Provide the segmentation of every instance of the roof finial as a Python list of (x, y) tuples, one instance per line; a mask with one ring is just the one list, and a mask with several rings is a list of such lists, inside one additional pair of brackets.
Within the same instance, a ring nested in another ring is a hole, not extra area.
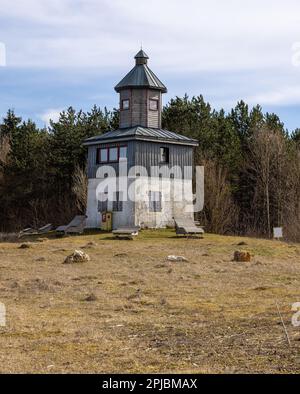
[(137, 53), (135, 57), (136, 61), (136, 64), (139, 65), (147, 64), (147, 60), (150, 58), (148, 56), (143, 50), (141, 46), (141, 50)]

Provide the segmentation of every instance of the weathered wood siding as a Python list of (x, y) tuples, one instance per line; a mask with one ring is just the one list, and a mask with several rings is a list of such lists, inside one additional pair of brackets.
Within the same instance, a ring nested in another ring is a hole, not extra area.
[[(178, 167), (178, 168), (174, 173), (174, 178), (182, 178), (182, 174), (185, 179), (192, 179), (193, 153), (193, 147), (185, 146), (181, 145), (152, 142), (136, 141), (135, 144), (135, 165), (141, 166), (146, 168), (149, 175), (151, 170), (151, 166), (162, 166), (162, 169), (160, 171), (162, 177), (169, 177), (168, 171), (164, 171), (164, 167), (168, 169)], [(162, 147), (169, 148), (169, 164), (164, 164), (160, 163), (160, 148)], [(159, 176), (159, 173), (153, 174), (152, 170), (152, 176)], [(184, 168), (189, 169), (187, 170), (184, 177)]]
[[(160, 128), (161, 126), (161, 92), (160, 92), (156, 90), (149, 90), (148, 93), (147, 114), (147, 127)], [(155, 111), (150, 109), (149, 100), (153, 99), (158, 101), (158, 110)]]
[[(127, 90), (125, 90), (121, 91), (120, 96), (120, 102), (119, 106), (120, 110), (120, 127), (124, 128), (129, 127), (131, 127), (132, 123), (131, 114), (131, 90), (129, 89)], [(122, 100), (124, 100), (127, 99), (130, 101), (130, 108), (127, 110), (122, 110)]]
[[(179, 178), (192, 179), (193, 153), (193, 147), (174, 144), (170, 144), (154, 142), (136, 141), (129, 141), (118, 145), (127, 145), (127, 149), (128, 169), (134, 166), (141, 166), (146, 168), (148, 175), (157, 176), (170, 177), (170, 173), (164, 169), (169, 169), (175, 167), (179, 168), (174, 172), (174, 178)], [(108, 143), (110, 144), (101, 144), (88, 147), (88, 178), (95, 178), (99, 167), (105, 165), (111, 165), (116, 171), (117, 176), (118, 174), (118, 163), (97, 164), (96, 162), (97, 148), (115, 147), (119, 144)], [(164, 164), (160, 163), (160, 148), (162, 147), (169, 148), (169, 164)], [(162, 166), (161, 171), (157, 170), (156, 173), (151, 172), (151, 166)]]
[[(120, 128), (124, 128), (138, 126), (157, 128), (161, 128), (161, 92), (151, 89), (128, 89), (120, 91)], [(158, 101), (158, 110), (154, 111), (149, 109), (149, 99), (154, 99)], [(130, 103), (130, 107), (127, 111), (122, 109), (122, 101), (128, 99)]]
[(146, 126), (147, 122), (147, 91), (144, 89), (132, 89), (132, 106), (131, 110), (132, 122), (132, 126)]

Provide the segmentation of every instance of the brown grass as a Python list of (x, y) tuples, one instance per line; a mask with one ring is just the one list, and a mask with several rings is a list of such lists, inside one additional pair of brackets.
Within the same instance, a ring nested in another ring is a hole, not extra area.
[[(240, 372), (297, 373), (300, 369), (300, 330), (291, 326), (291, 304), (300, 301), (299, 287), (300, 273), (300, 245), (254, 239), (208, 235), (202, 240), (175, 239), (173, 230), (157, 231), (143, 231), (135, 241), (118, 241), (105, 234), (95, 234), (57, 239), (52, 238), (36, 243), (32, 239), (30, 249), (19, 249), (19, 244), (0, 243), (0, 300), (7, 307), (7, 326), (0, 329), (0, 372), (44, 372), (48, 373), (85, 372), (207, 372), (211, 373)], [(81, 264), (67, 265), (62, 264), (67, 255), (84, 246), (92, 261)], [(242, 241), (247, 242), (242, 247), (254, 256), (250, 263), (236, 263), (231, 261), (235, 250), (240, 248), (237, 244)], [(276, 307), (277, 299), (293, 346), (288, 348)], [(188, 262), (167, 263), (166, 257), (173, 254), (187, 257)]]

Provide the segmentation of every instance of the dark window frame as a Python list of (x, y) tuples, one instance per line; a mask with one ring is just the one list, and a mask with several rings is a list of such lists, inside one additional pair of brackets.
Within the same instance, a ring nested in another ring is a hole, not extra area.
[[(124, 99), (122, 99), (121, 102), (121, 110), (126, 111), (126, 110), (130, 110), (130, 99), (128, 98)], [(128, 102), (128, 108), (124, 108), (124, 102)]]
[[(149, 110), (152, 111), (158, 111), (159, 107), (159, 99), (149, 98)], [(154, 102), (156, 103), (156, 109), (151, 108), (151, 103)]]
[[(119, 147), (117, 146), (112, 146), (114, 147), (109, 147), (108, 150), (108, 163), (114, 163), (118, 162), (119, 158)], [(111, 149), (115, 149), (116, 151), (117, 158), (113, 160), (111, 160)]]
[[(165, 164), (169, 164), (170, 160), (170, 151), (169, 147), (160, 147), (160, 163)], [(164, 154), (162, 153), (163, 151), (166, 152), (166, 160), (163, 160), (163, 158)]]
[(107, 157), (108, 159), (108, 155), (107, 148), (97, 148), (96, 156), (96, 160), (97, 164), (105, 163), (108, 161), (101, 161), (101, 152), (102, 150), (106, 150)]
[[(128, 145), (118, 145), (116, 146), (111, 146), (103, 148), (97, 148), (96, 157), (96, 164), (98, 165), (110, 163), (115, 163), (119, 162), (120, 158), (120, 148), (126, 148), (126, 157), (127, 159)], [(110, 160), (110, 149), (114, 149), (115, 147), (117, 150), (117, 160)], [(106, 150), (107, 152), (107, 161), (101, 161), (101, 150)]]

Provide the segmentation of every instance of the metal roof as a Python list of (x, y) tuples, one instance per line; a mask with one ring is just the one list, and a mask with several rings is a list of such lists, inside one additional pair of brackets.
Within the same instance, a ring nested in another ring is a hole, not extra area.
[[(150, 88), (159, 90), (166, 94), (167, 88), (150, 69), (147, 65), (147, 61), (148, 57), (144, 51), (140, 50), (135, 57), (136, 61), (136, 64), (134, 68), (115, 86), (115, 90), (118, 92), (123, 89), (128, 88)], [(145, 59), (145, 62), (139, 62), (140, 59)]]
[(137, 54), (136, 53), (135, 59), (140, 58), (149, 59), (148, 55), (141, 49)]
[(177, 143), (185, 145), (191, 145), (198, 146), (198, 141), (177, 133), (166, 130), (153, 128), (149, 128), (138, 126), (133, 127), (118, 129), (111, 131), (105, 133), (101, 135), (89, 138), (84, 141), (84, 145), (91, 145), (100, 143), (104, 143), (111, 140), (129, 140), (133, 139), (157, 141), (164, 141), (170, 143)]

